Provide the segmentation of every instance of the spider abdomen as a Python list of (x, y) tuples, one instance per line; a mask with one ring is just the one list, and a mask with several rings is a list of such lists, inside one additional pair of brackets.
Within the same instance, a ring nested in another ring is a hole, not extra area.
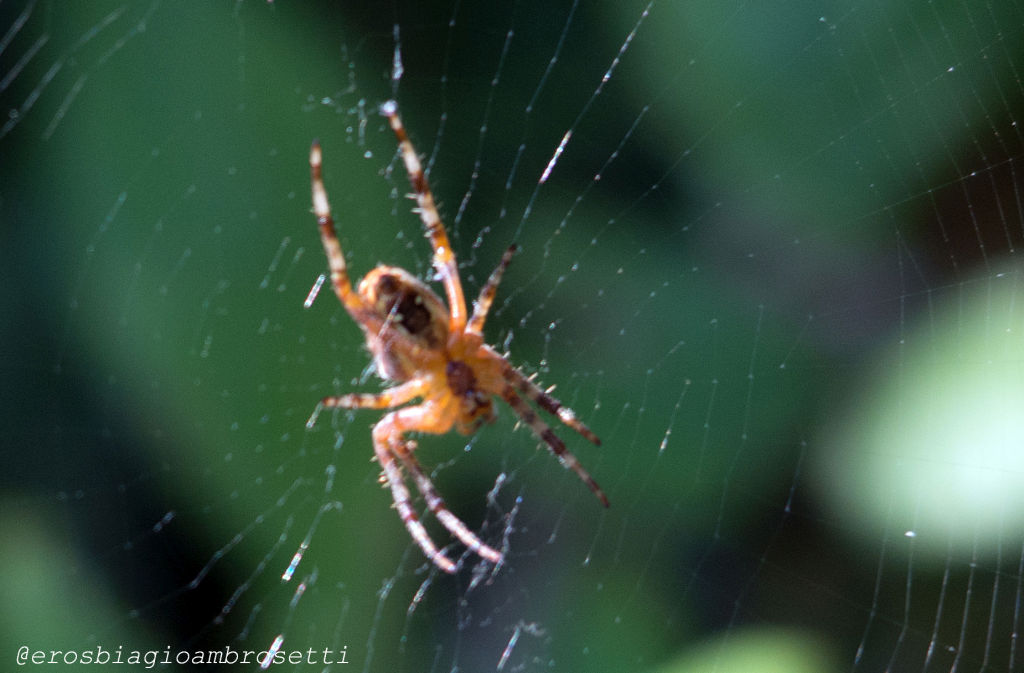
[(358, 293), (370, 311), (383, 322), (383, 327), (375, 334), (366, 333), (367, 343), (377, 362), (378, 371), (383, 378), (398, 381), (406, 381), (422, 369), (424, 357), (443, 349), (448, 337), (448, 312), (441, 300), (430, 288), (403, 269), (381, 265), (369, 272), (359, 284)]

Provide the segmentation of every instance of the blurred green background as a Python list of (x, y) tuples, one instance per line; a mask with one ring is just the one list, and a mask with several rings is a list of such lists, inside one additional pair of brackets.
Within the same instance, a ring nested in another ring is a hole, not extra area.
[[(1019, 4), (655, 3), (304, 3), (276, 2), (3, 3), (0, 96), (7, 114), (0, 136), (4, 476), (0, 489), (3, 654), (29, 649), (266, 649), (279, 635), (286, 650), (341, 648), (360, 670), (912, 671), (1019, 667), (1024, 462), (1020, 159), (1022, 9)], [(358, 330), (326, 289), (308, 310), (302, 300), (326, 266), (309, 209), (308, 144), (320, 138), (327, 186), (353, 274), (387, 262), (428, 277), (430, 258), (391, 136), (375, 108), (395, 96), (441, 204), (471, 297), (512, 241), (520, 245), (487, 328), (488, 338), (557, 392), (605, 440), (601, 449), (559, 432), (611, 497), (606, 512), (507, 412), (475, 436), (421, 437), (420, 455), (453, 510), (492, 544), (508, 543), (508, 564), (495, 572), (441, 576), (422, 560), (378, 484), (368, 432), (376, 413), (325, 415), (311, 432), (303, 424), (322, 395), (377, 388)], [(548, 181), (537, 181), (568, 130), (573, 132)], [(290, 582), (280, 579), (298, 549), (308, 547)]]

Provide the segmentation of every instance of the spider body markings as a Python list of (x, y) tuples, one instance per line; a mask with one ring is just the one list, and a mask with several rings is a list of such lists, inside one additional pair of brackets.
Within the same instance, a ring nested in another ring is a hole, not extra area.
[[(607, 497), (585, 469), (526, 400), (531, 401), (597, 446), (601, 441), (574, 414), (484, 342), (482, 330), (503, 273), (517, 248), (510, 246), (480, 292), (469, 316), (454, 255), (417, 155), (398, 116), (396, 102), (388, 101), (379, 108), (393, 129), (414, 193), (418, 212), (433, 250), (433, 266), (445, 290), (447, 304), (427, 285), (403, 269), (383, 264), (372, 269), (353, 290), (334, 224), (322, 178), (320, 144), (314, 140), (310, 154), (313, 209), (330, 270), (331, 284), (342, 305), (362, 330), (380, 377), (397, 384), (377, 394), (357, 393), (322, 398), (306, 425), (312, 427), (323, 408), (390, 409), (372, 428), (374, 450), (383, 472), (382, 481), (390, 488), (397, 512), (413, 539), (429, 559), (444, 572), (454, 573), (458, 566), (434, 544), (413, 507), (402, 469), (411, 477), (428, 508), (444, 527), (472, 552), (491, 563), (499, 563), (504, 555), (481, 541), (458, 517), (451, 513), (415, 457), (416, 443), (405, 436), (412, 431), (443, 435), (453, 428), (466, 435), (495, 418), (494, 395), (504, 400), (568, 470), (573, 470), (607, 508)], [(419, 397), (418, 404), (402, 406)]]

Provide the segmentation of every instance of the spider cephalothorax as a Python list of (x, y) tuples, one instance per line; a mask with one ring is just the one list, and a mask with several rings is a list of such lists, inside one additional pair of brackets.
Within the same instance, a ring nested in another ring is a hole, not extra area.
[[(381, 265), (371, 270), (353, 290), (334, 225), (322, 179), (320, 145), (314, 141), (310, 155), (313, 206), (330, 269), (332, 288), (349, 314), (360, 325), (380, 377), (398, 384), (377, 394), (350, 394), (323, 398), (306, 425), (312, 428), (322, 408), (359, 408), (392, 409), (372, 429), (374, 449), (402, 521), (427, 557), (445, 572), (454, 572), (457, 566), (433, 543), (415, 512), (396, 457), (414, 481), (428, 508), (453, 535), (480, 557), (497, 564), (503, 555), (483, 542), (448, 509), (414, 456), (415, 443), (405, 437), (410, 431), (443, 434), (454, 428), (467, 435), (494, 418), (493, 396), (500, 396), (566, 467), (574, 471), (607, 507), (606, 495), (557, 436), (525, 400), (524, 396), (596, 445), (601, 441), (568, 409), (483, 342), (482, 330), (502, 275), (516, 248), (509, 248), (479, 294), (469, 317), (453, 252), (422, 168), (397, 113), (397, 105), (391, 100), (380, 107), (397, 138), (425, 230), (434, 250), (433, 265), (446, 291), (447, 304), (425, 284), (401, 268)], [(399, 407), (419, 397), (419, 404)]]

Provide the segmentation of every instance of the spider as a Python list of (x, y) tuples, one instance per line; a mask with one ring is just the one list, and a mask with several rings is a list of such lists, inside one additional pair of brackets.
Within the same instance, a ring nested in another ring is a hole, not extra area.
[[(468, 316), (457, 264), (420, 161), (402, 124), (394, 101), (387, 101), (379, 107), (394, 133), (414, 192), (418, 212), (433, 250), (433, 265), (447, 295), (447, 307), (433, 290), (402, 268), (380, 265), (370, 271), (353, 291), (329, 206), (321, 172), (322, 154), (318, 140), (312, 143), (310, 158), (313, 208), (329, 267), (332, 288), (347, 312), (361, 328), (380, 377), (396, 384), (376, 394), (356, 393), (322, 398), (307, 423), (311, 429), (323, 408), (390, 409), (371, 429), (375, 455), (383, 471), (381, 482), (390, 487), (395, 507), (410, 535), (429, 560), (446, 573), (454, 573), (458, 567), (431, 539), (412, 505), (402, 468), (410, 475), (430, 511), (453, 536), (479, 557), (497, 565), (504, 555), (479, 539), (447, 506), (413, 454), (417, 443), (405, 436), (412, 432), (443, 434), (454, 428), (467, 435), (495, 417), (492, 395), (502, 398), (566, 468), (573, 470), (607, 508), (608, 498), (571, 452), (523, 398), (528, 399), (597, 446), (600, 439), (566, 407), (484, 342), (482, 331), (501, 278), (517, 247), (508, 248), (482, 289)], [(421, 398), (418, 404), (401, 407), (415, 398)]]

